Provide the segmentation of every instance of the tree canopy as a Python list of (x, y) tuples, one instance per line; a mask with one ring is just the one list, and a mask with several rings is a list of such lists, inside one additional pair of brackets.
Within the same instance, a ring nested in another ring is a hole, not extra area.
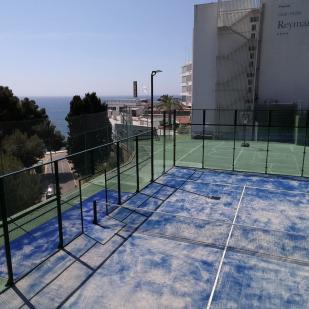
[(162, 95), (159, 100), (161, 102), (156, 106), (158, 110), (169, 112), (175, 110), (179, 110), (183, 109), (183, 105), (180, 101), (176, 99), (172, 96), (166, 95)]
[[(7, 211), (9, 216), (13, 215), (41, 201), (43, 190), (39, 175), (31, 173), (27, 172), (23, 172), (13, 175), (4, 178), (4, 186), (6, 202)], [(0, 173), (5, 174), (14, 171), (19, 170), (23, 168), (23, 163), (13, 155), (8, 153), (4, 153), (0, 152), (0, 162), (1, 166)]]
[[(112, 127), (108, 117), (107, 104), (102, 102), (100, 98), (94, 93), (88, 93), (82, 98), (79, 96), (74, 96), (70, 103), (70, 110), (66, 118), (68, 124), (69, 134), (68, 132), (67, 146), (68, 154), (72, 154), (101, 145), (107, 144), (112, 142)], [(89, 165), (91, 161), (95, 165), (105, 161), (108, 159), (110, 151), (110, 147), (104, 147), (104, 149), (100, 149), (96, 151), (92, 158), (88, 157), (86, 159), (87, 154), (71, 157), (75, 168), (79, 174), (89, 174)]]
[(31, 136), (36, 135), (44, 142), (46, 148), (50, 150), (60, 150), (64, 145), (64, 137), (50, 121), (45, 109), (38, 106), (35, 101), (25, 98), (21, 100), (13, 94), (12, 90), (7, 87), (0, 86), (0, 142), (4, 137), (13, 133), (16, 129)]
[(18, 130), (16, 130), (13, 134), (6, 136), (2, 141), (2, 148), (4, 152), (9, 155), (13, 156), (22, 162), (24, 167), (30, 167), (36, 163), (37, 163), (37, 159), (43, 157), (45, 153), (45, 149), (43, 141), (36, 135), (33, 135), (29, 137), (24, 133)]

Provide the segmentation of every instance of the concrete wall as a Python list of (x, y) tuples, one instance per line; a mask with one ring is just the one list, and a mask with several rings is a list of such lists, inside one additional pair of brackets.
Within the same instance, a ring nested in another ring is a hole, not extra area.
[[(211, 4), (195, 5), (194, 33), (193, 36), (193, 84), (192, 105), (194, 109), (212, 109), (216, 108), (216, 97), (215, 93), (216, 87), (216, 67), (217, 45), (217, 6), (216, 2)], [(192, 119), (192, 123), (202, 123), (202, 112), (193, 112)], [(193, 129), (196, 131), (202, 130), (198, 126)]]
[(276, 100), (280, 102), (302, 102), (302, 107), (309, 108), (309, 0), (266, 0), (265, 4), (263, 32), (261, 51), (261, 64), (259, 80), (259, 101), (263, 102), (266, 100)]

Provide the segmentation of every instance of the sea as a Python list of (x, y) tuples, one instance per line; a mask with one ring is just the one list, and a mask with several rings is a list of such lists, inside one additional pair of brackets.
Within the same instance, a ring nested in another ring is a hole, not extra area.
[[(67, 136), (68, 131), (67, 124), (65, 119), (69, 111), (70, 106), (70, 102), (72, 99), (72, 97), (65, 96), (53, 97), (44, 96), (36, 97), (30, 97), (28, 98), (35, 100), (39, 107), (46, 109), (46, 113), (48, 114), (49, 118), (56, 127), (63, 135)], [(126, 96), (103, 96), (105, 97), (100, 97), (102, 101), (117, 100), (121, 100), (132, 99), (132, 97)], [(159, 97), (155, 97), (156, 100)], [(145, 98), (148, 99), (150, 98)]]

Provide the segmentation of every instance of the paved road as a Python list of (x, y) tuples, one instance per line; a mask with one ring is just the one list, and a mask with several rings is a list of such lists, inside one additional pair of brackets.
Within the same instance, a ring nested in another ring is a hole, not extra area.
[[(74, 190), (76, 186), (76, 182), (69, 163), (67, 159), (63, 159), (67, 154), (66, 151), (56, 152), (48, 153), (47, 152), (43, 160), (45, 164), (51, 160), (61, 160), (59, 161), (58, 161), (59, 179), (60, 183), (61, 191), (63, 194), (68, 193)], [(47, 176), (48, 182), (49, 180), (51, 185), (52, 184), (54, 179), (53, 176), (54, 168), (52, 164), (47, 164), (45, 167), (45, 175)]]

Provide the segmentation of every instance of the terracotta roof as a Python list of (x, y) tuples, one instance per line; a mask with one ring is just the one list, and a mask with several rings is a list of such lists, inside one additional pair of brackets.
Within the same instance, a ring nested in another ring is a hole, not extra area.
[(178, 116), (177, 118), (177, 122), (180, 124), (190, 124), (191, 122), (190, 116)]

